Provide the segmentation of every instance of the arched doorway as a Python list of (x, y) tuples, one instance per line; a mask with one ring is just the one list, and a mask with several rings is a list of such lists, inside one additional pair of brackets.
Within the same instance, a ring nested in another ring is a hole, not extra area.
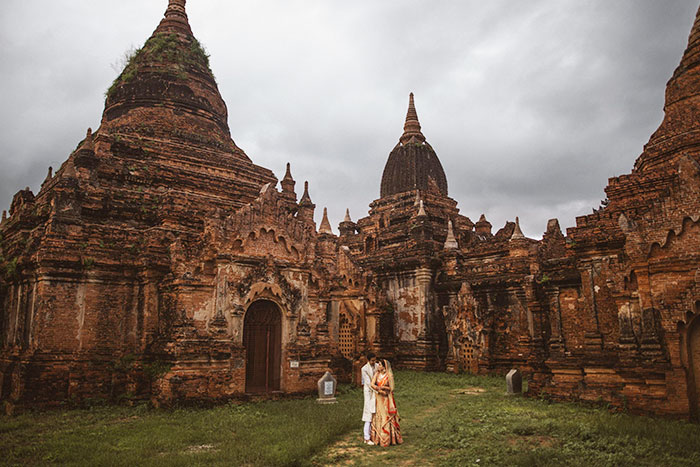
[(278, 306), (273, 302), (265, 300), (261, 300), (253, 303), (249, 308), (245, 316), (244, 325), (243, 343), (246, 349), (246, 393), (263, 393), (280, 390), (281, 354), (281, 313)]
[(687, 335), (688, 353), (688, 359), (689, 375), (688, 382), (690, 386), (689, 391), (691, 410), (691, 414), (697, 418), (700, 413), (700, 323), (700, 316), (696, 316), (689, 324)]

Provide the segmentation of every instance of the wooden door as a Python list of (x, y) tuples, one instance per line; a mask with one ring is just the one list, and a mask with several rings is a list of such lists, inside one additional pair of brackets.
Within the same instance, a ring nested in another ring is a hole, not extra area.
[(340, 353), (347, 359), (352, 361), (355, 356), (355, 334), (350, 321), (344, 313), (340, 315), (339, 323), (338, 342)]
[(460, 351), (461, 363), (461, 370), (473, 374), (478, 374), (478, 352), (476, 346), (469, 340), (465, 339), (462, 343)]
[(281, 314), (277, 305), (272, 302), (263, 300), (253, 303), (249, 308), (244, 321), (244, 334), (243, 343), (246, 349), (246, 393), (264, 393), (280, 390), (281, 350)]

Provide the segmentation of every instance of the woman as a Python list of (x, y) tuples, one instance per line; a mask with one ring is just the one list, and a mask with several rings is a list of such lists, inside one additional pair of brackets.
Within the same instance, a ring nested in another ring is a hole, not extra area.
[(371, 382), (371, 387), (376, 393), (376, 411), (373, 417), (371, 427), (372, 432), (371, 439), (373, 443), (384, 447), (392, 445), (397, 445), (403, 443), (399, 423), (399, 417), (394, 398), (394, 380), (390, 365), (387, 360), (381, 360), (377, 362), (377, 370)]

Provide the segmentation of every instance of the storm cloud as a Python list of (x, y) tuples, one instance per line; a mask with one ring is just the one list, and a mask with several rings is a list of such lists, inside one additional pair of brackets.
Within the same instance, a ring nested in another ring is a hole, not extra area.
[[(424, 134), (439, 156), (447, 174), (450, 196), (458, 201), (461, 212), (475, 221), (483, 212), (496, 228), (519, 215), (525, 235), (539, 239), (549, 218), (558, 217), (564, 228), (600, 204), (608, 177), (627, 173), (663, 117), (664, 88), (683, 52), (698, 5), (696, 0), (589, 0), (472, 1), (378, 0), (190, 0), (187, 6), (192, 29), (211, 55), (211, 65), (228, 108), (232, 137), (256, 164), (271, 168), (280, 179), (289, 160), (298, 187), (307, 179), (318, 216), (327, 205), (334, 229), (349, 207), (354, 220), (365, 215), (370, 202), (378, 197), (381, 174), (389, 153), (401, 135), (409, 92), (413, 91)], [(98, 128), (106, 90), (118, 74), (123, 53), (144, 43), (162, 17), (167, 0), (87, 1), (4, 0), (0, 23), (0, 161), (0, 209), (8, 209), (13, 193), (29, 185), (36, 193), (50, 164), (56, 169), (83, 138), (87, 127)]]

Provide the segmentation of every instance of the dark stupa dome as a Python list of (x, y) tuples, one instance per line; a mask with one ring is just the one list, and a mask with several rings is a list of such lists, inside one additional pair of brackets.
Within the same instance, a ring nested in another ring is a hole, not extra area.
[(434, 150), (426, 141), (425, 137), (422, 133), (414, 103), (414, 97), (411, 92), (409, 99), (409, 106), (403, 133), (398, 144), (390, 154), (382, 176), (380, 196), (385, 197), (400, 193), (417, 190), (430, 191), (436, 191), (445, 196), (448, 195), (447, 179), (441, 164)]

